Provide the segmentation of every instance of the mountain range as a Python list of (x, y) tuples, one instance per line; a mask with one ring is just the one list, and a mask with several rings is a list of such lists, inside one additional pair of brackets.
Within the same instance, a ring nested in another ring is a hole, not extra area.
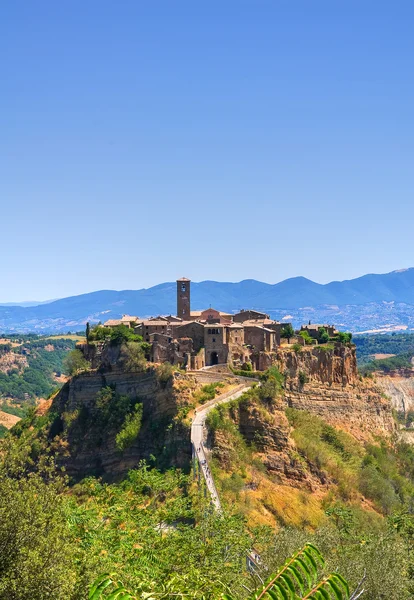
[[(319, 284), (303, 277), (291, 278), (275, 284), (269, 284), (250, 279), (236, 283), (207, 281), (191, 284), (191, 303), (194, 310), (205, 308), (211, 305), (220, 310), (235, 312), (242, 308), (253, 308), (265, 311), (275, 318), (290, 320), (297, 326), (301, 321), (310, 319), (314, 322), (327, 319), (351, 330), (371, 329), (376, 327), (409, 328), (414, 324), (414, 267), (385, 274), (371, 274), (350, 280)], [(0, 305), (0, 332), (58, 332), (82, 329), (87, 321), (94, 323), (127, 314), (136, 315), (143, 317), (161, 314), (174, 314), (176, 310), (176, 282), (166, 282), (147, 289), (116, 291), (104, 290), (61, 299), (33, 306)]]

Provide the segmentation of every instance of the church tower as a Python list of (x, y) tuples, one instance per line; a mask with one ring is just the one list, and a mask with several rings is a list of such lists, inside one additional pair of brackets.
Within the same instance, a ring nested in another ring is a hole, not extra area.
[(177, 317), (178, 317), (184, 320), (191, 320), (190, 305), (190, 279), (185, 278), (177, 279)]

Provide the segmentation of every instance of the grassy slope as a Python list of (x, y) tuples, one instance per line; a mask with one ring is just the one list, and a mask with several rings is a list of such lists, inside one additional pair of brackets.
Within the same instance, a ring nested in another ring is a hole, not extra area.
[[(378, 440), (378, 444), (365, 447), (348, 434), (329, 425), (320, 418), (305, 411), (286, 409), (286, 415), (292, 428), (291, 435), (293, 443), (288, 451), (290, 461), (307, 474), (305, 478), (289, 478), (268, 472), (264, 464), (268, 453), (258, 451), (255, 445), (246, 442), (231, 416), (231, 407), (220, 408), (220, 415), (212, 415), (209, 420), (215, 431), (216, 443), (226, 446), (227, 464), (217, 459), (218, 452), (213, 452), (213, 469), (222, 498), (227, 505), (235, 505), (248, 519), (250, 525), (290, 525), (314, 529), (327, 521), (326, 511), (331, 507), (340, 504), (365, 515), (366, 520), (379, 519), (401, 508), (410, 496), (414, 496), (414, 450), (410, 447), (401, 445), (393, 447), (384, 440)], [(260, 409), (266, 413), (267, 408), (262, 405)], [(257, 404), (258, 399), (249, 400)]]

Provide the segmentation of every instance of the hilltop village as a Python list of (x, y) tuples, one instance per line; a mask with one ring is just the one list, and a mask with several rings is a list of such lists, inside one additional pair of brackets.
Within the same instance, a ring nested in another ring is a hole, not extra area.
[(254, 310), (242, 310), (234, 315), (211, 308), (199, 311), (191, 311), (191, 281), (186, 278), (177, 279), (177, 316), (158, 316), (147, 319), (126, 315), (119, 319), (113, 319), (106, 322), (104, 327), (115, 327), (122, 325), (132, 328), (150, 345), (150, 360), (156, 363), (167, 362), (185, 367), (190, 370), (198, 370), (204, 367), (220, 364), (230, 364), (236, 368), (249, 365), (256, 370), (264, 370), (268, 365), (268, 355), (279, 348), (283, 338), (305, 346), (306, 340), (317, 343), (321, 332), (331, 337), (338, 333), (332, 325), (313, 325), (309, 323), (301, 328), (300, 335), (296, 336), (290, 323), (282, 323), (272, 320), (267, 314)]

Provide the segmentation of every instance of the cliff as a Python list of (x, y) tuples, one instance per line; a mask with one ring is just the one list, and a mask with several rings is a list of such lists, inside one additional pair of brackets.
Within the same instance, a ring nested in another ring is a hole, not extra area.
[[(178, 373), (165, 377), (152, 367), (141, 373), (126, 372), (118, 368), (113, 368), (109, 371), (101, 372), (95, 370), (77, 375), (67, 382), (52, 402), (48, 414), (53, 417), (48, 434), (49, 441), (56, 454), (58, 463), (65, 468), (69, 476), (75, 480), (89, 475), (102, 476), (107, 480), (119, 478), (144, 459), (151, 462), (155, 456), (157, 467), (175, 466), (189, 468), (191, 453), (188, 425), (185, 421), (186, 408), (192, 393), (198, 388), (195, 379)], [(138, 435), (127, 449), (122, 451), (117, 447), (116, 436), (122, 428), (128, 415), (132, 414), (137, 404), (142, 404), (142, 421)]]
[(392, 415), (392, 404), (383, 391), (373, 380), (360, 378), (358, 372), (355, 346), (336, 343), (336, 345), (305, 347), (298, 352), (283, 348), (268, 357), (269, 364), (275, 364), (285, 377), (284, 399), (287, 406), (308, 411), (321, 416), (328, 422), (347, 431), (359, 440), (371, 440), (377, 435), (391, 435), (395, 430), (395, 424)]
[(376, 374), (376, 382), (378, 386), (390, 399), (392, 407), (399, 412), (407, 413), (414, 410), (414, 375), (412, 371), (405, 371), (404, 373), (398, 372), (387, 374), (389, 375)]
[(302, 347), (298, 352), (293, 351), (291, 347), (280, 347), (277, 352), (268, 354), (264, 359), (264, 369), (274, 364), (289, 380), (289, 385), (294, 385), (294, 380), (299, 381), (301, 372), (307, 375), (308, 381), (327, 384), (354, 385), (358, 382), (357, 362), (355, 346), (336, 343), (331, 345)]
[[(109, 480), (121, 477), (130, 469), (136, 467), (140, 460), (154, 461), (158, 467), (165, 468), (174, 465), (188, 470), (191, 461), (190, 420), (186, 417), (194, 405), (197, 390), (204, 384), (229, 378), (228, 373), (203, 372), (188, 374), (174, 371), (171, 365), (165, 364), (158, 367), (147, 365), (136, 371), (129, 371), (125, 365), (125, 347), (109, 345), (94, 344), (81, 347), (92, 368), (71, 378), (53, 400), (47, 414), (46, 436), (50, 447), (71, 478), (76, 480), (89, 475), (97, 475)], [(302, 409), (321, 416), (326, 421), (349, 432), (359, 440), (372, 440), (375, 435), (387, 435), (395, 431), (390, 403), (371, 382), (365, 383), (359, 380), (356, 365), (355, 348), (338, 344), (333, 347), (303, 348), (300, 352), (284, 349), (266, 357), (270, 365), (275, 364), (284, 375), (283, 395), (265, 412), (258, 401), (241, 403), (233, 416), (240, 433), (248, 443), (253, 442), (265, 456), (264, 463), (267, 470), (283, 478), (306, 482), (308, 486), (313, 487), (314, 475), (294, 455), (294, 444), (290, 436), (290, 427), (285, 414), (286, 408)], [(136, 435), (127, 446), (120, 449), (117, 437), (138, 409), (142, 411), (142, 418)], [(217, 445), (223, 465), (230, 464), (226, 452), (226, 437), (218, 433)]]

